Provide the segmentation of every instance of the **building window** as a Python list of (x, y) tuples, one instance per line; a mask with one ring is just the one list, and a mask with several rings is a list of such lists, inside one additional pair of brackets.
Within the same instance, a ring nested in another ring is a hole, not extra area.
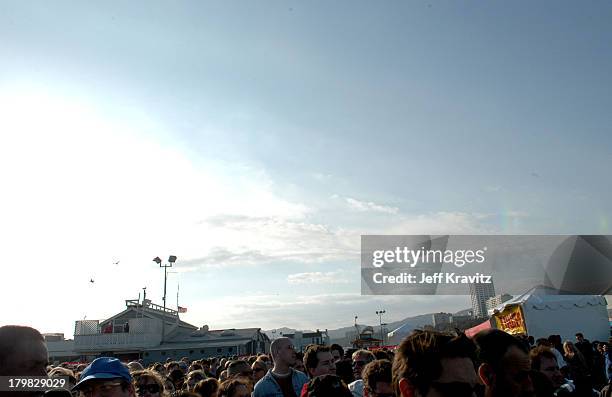
[(189, 354), (193, 354), (194, 352), (194, 350), (190, 350), (189, 353)]
[(200, 354), (204, 354), (204, 350), (200, 350)]
[(222, 348), (217, 348), (217, 353), (221, 353), (222, 352)]
[(233, 350), (233, 347), (229, 347), (228, 350), (228, 352), (231, 352), (229, 353), (233, 352), (234, 348)]
[(149, 355), (148, 351), (147, 353), (146, 351), (144, 354), (145, 357), (148, 357)]
[(165, 356), (167, 354), (163, 351), (161, 351), (160, 355), (163, 356)]

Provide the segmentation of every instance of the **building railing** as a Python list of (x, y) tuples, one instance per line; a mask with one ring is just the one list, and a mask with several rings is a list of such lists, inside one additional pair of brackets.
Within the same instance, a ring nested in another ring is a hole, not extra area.
[(74, 345), (76, 351), (108, 351), (124, 349), (138, 349), (157, 346), (161, 343), (162, 325), (162, 321), (158, 319), (140, 318), (128, 319), (128, 328), (125, 327), (125, 323), (118, 327), (111, 322), (102, 327), (99, 321), (95, 320), (76, 321), (75, 328)]

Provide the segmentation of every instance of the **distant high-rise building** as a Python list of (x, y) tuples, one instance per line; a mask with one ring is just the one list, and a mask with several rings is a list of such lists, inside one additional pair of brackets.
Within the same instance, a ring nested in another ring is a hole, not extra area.
[(486, 306), (487, 312), (491, 311), (498, 306), (507, 301), (512, 299), (513, 297), (512, 295), (506, 294), (502, 294), (500, 295), (496, 295), (486, 300)]
[(488, 299), (495, 296), (495, 292), (493, 282), (489, 283), (478, 283), (470, 284), (469, 287), (474, 317), (487, 317), (487, 308), (486, 303)]
[(453, 314), (440, 312), (441, 313), (436, 313), (432, 314), (432, 319), (433, 325), (434, 327), (441, 326), (452, 323), (452, 315)]

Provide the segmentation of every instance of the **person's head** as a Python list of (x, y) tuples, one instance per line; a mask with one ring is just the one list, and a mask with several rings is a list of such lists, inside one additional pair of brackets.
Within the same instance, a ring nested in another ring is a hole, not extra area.
[(563, 346), (563, 350), (565, 355), (571, 356), (576, 353), (577, 350), (576, 349), (574, 344), (570, 341), (565, 341), (562, 346)]
[(266, 364), (262, 361), (258, 360), (255, 360), (251, 366), (252, 371), (253, 375), (253, 383), (256, 384), (267, 372), (267, 368)]
[(296, 357), (296, 353), (293, 345), (290, 339), (285, 337), (281, 337), (271, 342), (270, 351), (275, 365), (284, 366), (288, 366), (292, 365), (295, 361)]
[(68, 384), (64, 388), (71, 390), (77, 383), (75, 375), (73, 371), (67, 368), (61, 367), (57, 367), (50, 370), (48, 374), (49, 378), (64, 377), (68, 377)]
[(584, 335), (581, 333), (576, 333), (575, 336), (577, 342), (583, 342), (584, 340)]
[(260, 354), (257, 358), (258, 361), (261, 361), (265, 363), (267, 367), (267, 369), (271, 369), (272, 367), (272, 361), (270, 356), (265, 354)]
[(490, 329), (479, 333), (474, 337), (478, 348), (478, 354), (481, 364), (478, 370), (479, 377), (485, 386), (485, 395), (489, 397), (501, 397), (505, 396), (522, 397), (532, 396), (534, 392), (530, 375), (531, 365), (527, 349), (522, 342), (506, 332), (496, 329)]
[(212, 378), (208, 378), (197, 383), (193, 390), (194, 392), (198, 394), (202, 397), (218, 397), (219, 383), (216, 379)]
[(130, 372), (140, 371), (144, 369), (144, 368), (141, 363), (140, 363), (136, 361), (133, 361), (127, 364), (127, 365)]
[(166, 373), (164, 365), (160, 363), (156, 363), (152, 365), (151, 368), (152, 369), (160, 374), (160, 375), (164, 376)]
[(559, 388), (564, 382), (563, 374), (560, 371), (555, 354), (547, 346), (538, 346), (530, 351), (531, 367), (532, 369), (545, 375), (550, 381), (555, 388)]
[(207, 377), (203, 370), (196, 370), (188, 373), (186, 379), (184, 388), (192, 392), (196, 384), (203, 380), (207, 378)]
[(352, 397), (352, 394), (345, 383), (336, 375), (329, 374), (318, 376), (310, 380), (307, 386), (308, 397), (326, 397), (330, 396), (339, 397)]
[(342, 359), (336, 363), (336, 375), (340, 377), (346, 384), (351, 384), (354, 380), (352, 364), (350, 359)]
[(330, 350), (335, 362), (337, 362), (343, 359), (344, 353), (344, 349), (338, 344), (332, 344), (330, 348)]
[(240, 381), (236, 379), (229, 379), (223, 382), (222, 382), (219, 388), (219, 397), (250, 397), (251, 394), (247, 385)]
[(474, 365), (476, 349), (474, 343), (463, 334), (456, 336), (451, 334), (432, 331), (414, 331), (401, 342), (395, 353), (392, 369), (393, 385), (396, 396), (407, 397), (472, 397), (480, 384)]
[(180, 369), (180, 366), (178, 362), (175, 361), (171, 361), (166, 364), (166, 372), (169, 374), (173, 371), (177, 369)]
[(206, 372), (210, 371), (211, 367), (211, 360), (207, 359), (202, 359), (201, 361), (202, 369)]
[(184, 373), (179, 369), (175, 369), (170, 372), (168, 377), (170, 378), (173, 384), (176, 391), (182, 389), (184, 381)]
[(382, 359), (384, 360), (376, 360), (366, 365), (362, 372), (363, 386), (364, 397), (393, 397), (394, 395), (393, 388), (391, 384), (392, 380), (392, 365), (390, 361)]
[[(9, 376), (13, 375), (26, 376), (47, 376), (46, 367), (48, 363), (48, 354), (46, 345), (43, 336), (35, 329), (31, 327), (8, 325), (0, 327), (0, 376)], [(21, 392), (20, 395), (26, 397), (26, 392)]]
[(134, 380), (136, 395), (139, 397), (161, 397), (165, 396), (164, 382), (161, 376), (156, 372), (152, 370), (140, 370), (132, 373)]
[(79, 382), (75, 385), (74, 389), (79, 391), (81, 397), (135, 397), (135, 389), (132, 383), (132, 378), (127, 367), (116, 358), (106, 357), (101, 357), (94, 360), (91, 364), (86, 367), (80, 375)]
[(229, 378), (235, 378), (239, 376), (248, 378), (252, 380), (253, 375), (253, 371), (251, 367), (247, 361), (241, 360), (235, 360), (231, 361), (228, 367), (227, 372)]
[(219, 381), (214, 378), (210, 378), (199, 381), (198, 383), (193, 389), (194, 393), (198, 394), (202, 397), (217, 397), (219, 394)]
[(354, 380), (355, 379), (357, 380), (362, 378), (361, 374), (364, 367), (369, 363), (375, 360), (375, 357), (372, 352), (364, 349), (356, 350), (352, 355), (352, 364)]
[(296, 370), (301, 372), (306, 373), (306, 369), (304, 363), (304, 354), (300, 352), (296, 352), (296, 359), (292, 367)]
[(199, 370), (203, 370), (204, 369), (202, 365), (198, 362), (193, 362), (189, 367), (187, 372), (189, 373), (193, 371)]
[(322, 375), (331, 374), (335, 374), (336, 369), (333, 357), (328, 346), (315, 345), (311, 345), (305, 352), (303, 360), (306, 371), (310, 378), (313, 378)]
[(228, 377), (227, 370), (224, 370), (220, 372), (219, 377), (219, 381), (222, 382), (223, 382), (228, 379)]

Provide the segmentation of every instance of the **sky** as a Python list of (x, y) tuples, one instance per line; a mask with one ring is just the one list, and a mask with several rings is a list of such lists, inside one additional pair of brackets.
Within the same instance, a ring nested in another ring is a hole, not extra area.
[(456, 311), (469, 307), (468, 296), (360, 296), (359, 267), (361, 234), (609, 234), (612, 209), (609, 169), (612, 158), (612, 50), (612, 2), (543, 1), (539, 2), (361, 1), (161, 2), (0, 1), (0, 239), (3, 273), (0, 291), (1, 323), (31, 325), (44, 332), (73, 333), (76, 319), (104, 319), (124, 309), (125, 299), (136, 299), (146, 286), (147, 297), (161, 305), (164, 272), (151, 259), (175, 255), (179, 258), (168, 274), (168, 306), (189, 308), (183, 319), (197, 326), (320, 329), (350, 326), (357, 315), (360, 323), (377, 324), (376, 310), (386, 310), (383, 322), (434, 311)]

